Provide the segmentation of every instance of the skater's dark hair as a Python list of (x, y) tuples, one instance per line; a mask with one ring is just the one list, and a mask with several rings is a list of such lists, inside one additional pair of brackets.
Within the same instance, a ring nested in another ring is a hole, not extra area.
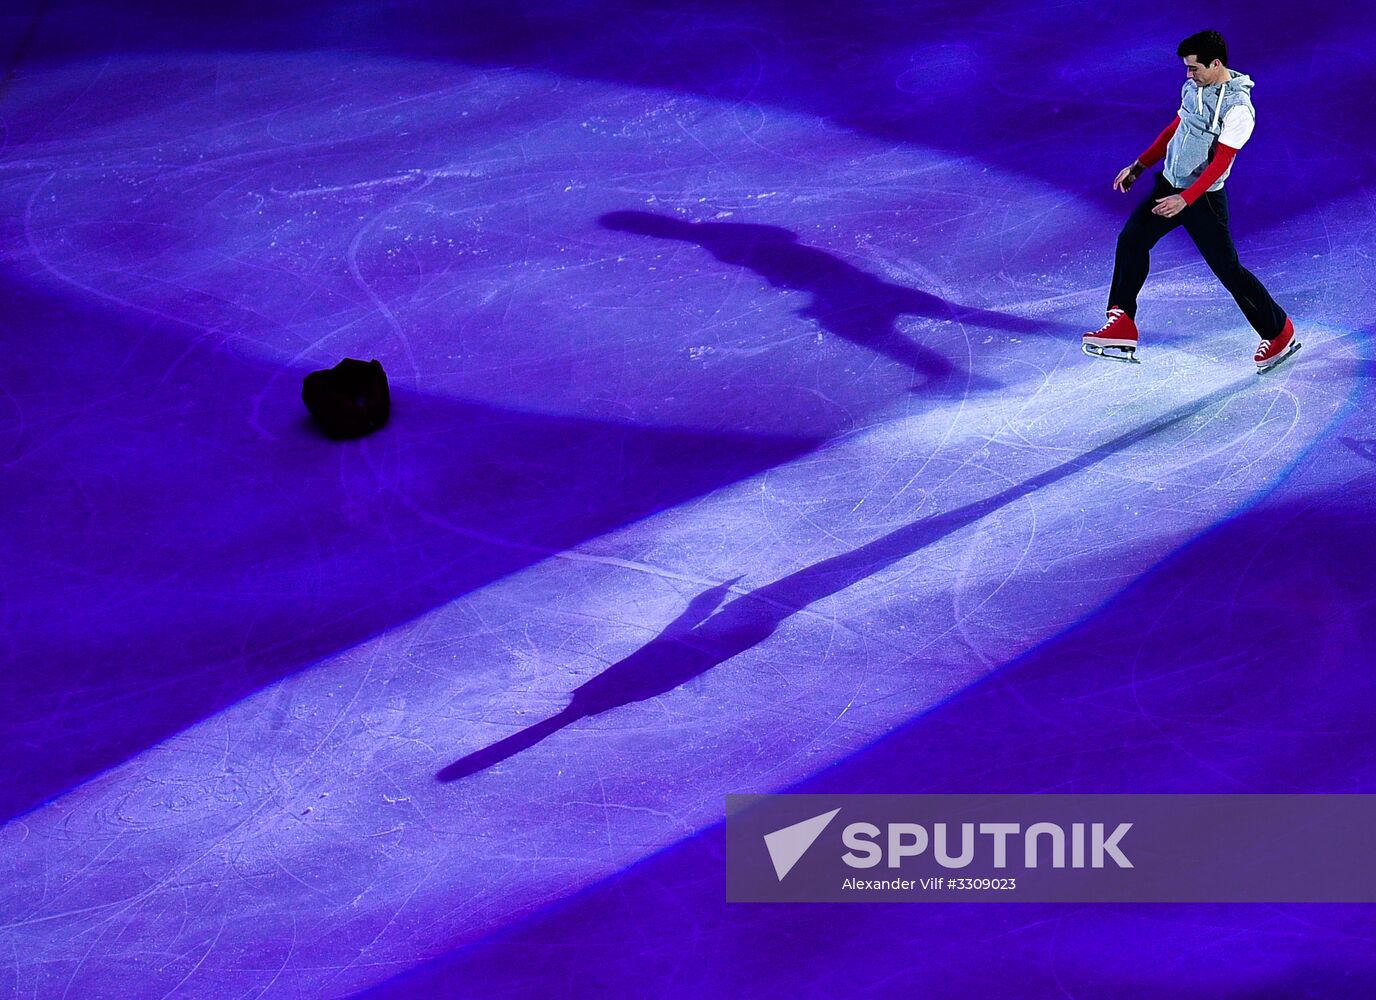
[(1177, 56), (1184, 58), (1193, 54), (1200, 63), (1207, 67), (1217, 58), (1226, 67), (1228, 63), (1226, 42), (1219, 32), (1212, 30), (1207, 30), (1193, 34), (1181, 41), (1177, 49)]

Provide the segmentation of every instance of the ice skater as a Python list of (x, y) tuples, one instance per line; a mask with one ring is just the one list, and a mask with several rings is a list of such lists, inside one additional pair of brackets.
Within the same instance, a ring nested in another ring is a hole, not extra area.
[(1241, 265), (1231, 234), (1224, 184), (1238, 151), (1245, 145), (1254, 130), (1255, 114), (1250, 95), (1254, 83), (1248, 76), (1229, 70), (1226, 43), (1217, 31), (1203, 31), (1190, 36), (1177, 46), (1189, 78), (1182, 88), (1181, 105), (1176, 117), (1133, 163), (1119, 172), (1113, 183), (1114, 189), (1126, 193), (1146, 169), (1165, 158), (1163, 172), (1155, 175), (1154, 190), (1131, 213), (1118, 238), (1106, 323), (1100, 329), (1083, 335), (1083, 351), (1093, 356), (1135, 363), (1139, 333), (1135, 321), (1138, 295), (1148, 275), (1150, 250), (1168, 232), (1182, 224), (1213, 272), (1233, 296), (1250, 324), (1262, 339), (1253, 356), (1258, 372), (1269, 371), (1301, 348), (1291, 321), (1255, 276)]

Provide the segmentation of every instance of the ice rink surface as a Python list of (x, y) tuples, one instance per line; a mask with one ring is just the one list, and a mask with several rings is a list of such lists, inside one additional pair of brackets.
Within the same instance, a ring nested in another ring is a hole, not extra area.
[[(1376, 792), (1372, 322), (1374, 17), (1362, 6), (1233, 5), (1124, 11), (1093, 5), (731, 3), (237, 4), (211, 15), (153, 2), (52, 0), (0, 14), (0, 333), (4, 700), (0, 700), (0, 995), (20, 997), (651, 996), (1365, 997), (1376, 968), (1376, 905), (1140, 905), (729, 906), (723, 901), (723, 796), (730, 792)], [(1203, 26), (1220, 28), (1255, 87), (1258, 126), (1226, 185), (1241, 258), (1292, 315), (1305, 349), (1275, 373), (1254, 374), (1255, 335), (1180, 231), (1158, 246), (1140, 311), (1141, 366), (1091, 360), (1078, 335), (1102, 322), (1117, 230), (1133, 203), (1109, 183), (1172, 117), (1185, 75), (1174, 45)], [(305, 420), (300, 378), (345, 356), (380, 359), (392, 379), (392, 423), (358, 443), (327, 442)]]

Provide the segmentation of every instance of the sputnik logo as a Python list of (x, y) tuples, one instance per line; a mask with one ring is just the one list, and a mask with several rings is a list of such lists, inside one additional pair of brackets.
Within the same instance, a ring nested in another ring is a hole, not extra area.
[(778, 880), (782, 881), (840, 811), (839, 808), (765, 835), (764, 840), (774, 866)]

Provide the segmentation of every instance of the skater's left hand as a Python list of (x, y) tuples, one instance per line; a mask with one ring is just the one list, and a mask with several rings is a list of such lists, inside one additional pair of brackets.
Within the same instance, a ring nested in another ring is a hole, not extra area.
[(1157, 204), (1152, 210), (1153, 214), (1168, 218), (1176, 216), (1187, 207), (1187, 202), (1180, 195), (1172, 195), (1157, 200)]

